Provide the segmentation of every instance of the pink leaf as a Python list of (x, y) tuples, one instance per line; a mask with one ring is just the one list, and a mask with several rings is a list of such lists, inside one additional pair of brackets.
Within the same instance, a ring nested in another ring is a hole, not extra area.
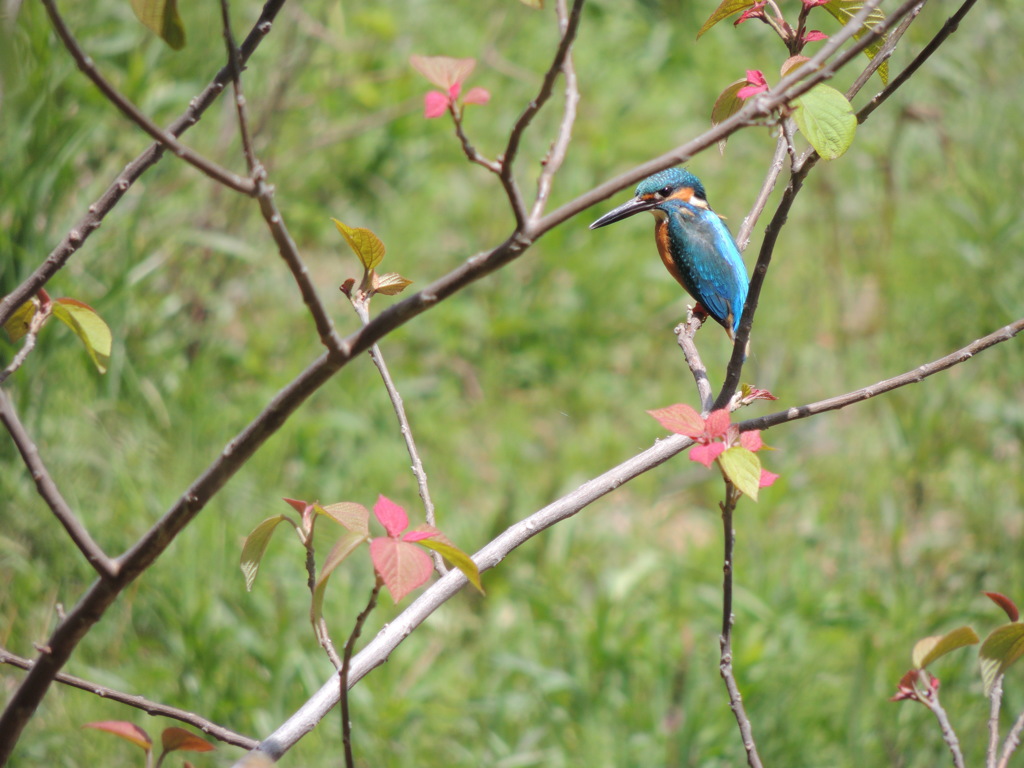
[(448, 92), (450, 102), (454, 104), (458, 98), (461, 92), (462, 84), (461, 82), (457, 81), (449, 87)]
[(375, 570), (386, 586), (396, 604), (408, 593), (425, 583), (432, 572), (432, 564), (429, 556), (416, 545), (393, 538), (382, 537), (373, 540), (370, 545), (371, 557)]
[(144, 729), (127, 721), (99, 721), (84, 724), (82, 728), (92, 728), (112, 734), (133, 743), (147, 751), (152, 747), (152, 741)]
[(434, 118), (442, 116), (447, 110), (450, 102), (447, 96), (437, 91), (430, 91), (425, 94), (424, 101), (424, 116), (427, 118)]
[(705, 445), (695, 445), (691, 450), (689, 456), (691, 460), (702, 464), (706, 467), (710, 467), (715, 460), (725, 449), (725, 444), (718, 442)]
[(827, 39), (829, 36), (820, 31), (816, 30), (811, 30), (804, 35), (803, 42), (806, 43), (823, 40)]
[(754, 18), (764, 18), (764, 8), (766, 4), (766, 0), (760, 0), (754, 2), (752, 6), (742, 13), (740, 17), (734, 22), (734, 26), (737, 26), (747, 20)]
[(283, 500), (295, 509), (295, 510), (301, 514), (304, 512), (309, 505), (305, 501), (287, 498), (283, 498)]
[(374, 512), (379, 522), (383, 525), (389, 536), (396, 539), (408, 526), (408, 517), (404, 509), (381, 494), (374, 506)]
[(470, 74), (475, 66), (475, 58), (460, 59), (444, 56), (435, 56), (431, 57), (414, 55), (410, 57), (410, 64), (428, 80), (440, 88), (447, 90), (457, 83), (463, 82)]
[(683, 404), (676, 404), (666, 408), (646, 411), (665, 428), (672, 432), (696, 439), (701, 437), (705, 432), (704, 422), (699, 413), (690, 406)]
[(818, 6), (826, 5), (830, 0), (802, 0), (804, 7), (809, 9), (813, 7)]
[(730, 415), (728, 409), (719, 409), (711, 413), (706, 421), (706, 427), (707, 435), (711, 438), (720, 438), (725, 437), (729, 427), (730, 421)]
[(753, 452), (759, 451), (763, 446), (763, 442), (760, 436), (760, 430), (751, 430), (740, 434), (740, 445)]
[(779, 477), (779, 475), (762, 468), (759, 483), (759, 488), (771, 487)]
[(737, 97), (741, 99), (746, 99), (758, 93), (768, 90), (768, 85), (763, 73), (759, 70), (748, 70), (746, 73), (748, 86), (737, 91)]
[(463, 98), (463, 104), (486, 104), (490, 99), (490, 94), (486, 89), (479, 87), (474, 87), (467, 92)]
[(409, 542), (416, 542), (433, 538), (445, 538), (436, 527), (426, 524), (422, 524), (402, 535), (401, 540)]

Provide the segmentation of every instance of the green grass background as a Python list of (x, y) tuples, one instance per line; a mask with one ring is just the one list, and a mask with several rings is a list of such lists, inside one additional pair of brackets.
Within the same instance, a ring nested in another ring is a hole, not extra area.
[[(796, 766), (948, 765), (935, 722), (922, 706), (888, 703), (916, 639), (970, 622), (983, 634), (1005, 619), (979, 592), (996, 589), (1024, 601), (1024, 386), (1019, 340), (924, 382), (846, 410), (771, 430), (765, 462), (782, 480), (737, 512), (735, 668), (765, 764)], [(717, 668), (721, 573), (719, 487), (713, 474), (679, 456), (529, 543), (484, 577), (489, 596), (461, 595), (439, 611), (353, 692), (356, 756), (364, 766), (726, 766), (745, 761)], [(981, 3), (926, 69), (862, 127), (848, 155), (813, 172), (782, 236), (761, 301), (745, 378), (781, 398), (748, 410), (750, 416), (859, 388), (945, 354), (1024, 314), (1022, 117), (1011, 83), (1024, 66), (1024, 23), (1012, 2)], [(48, 327), (31, 359), (6, 385), (66, 497), (107, 551), (117, 554), (153, 522), (275, 392), (320, 352), (311, 322), (253, 204), (220, 189), (189, 167), (166, 159), (141, 180), (47, 289), (91, 303), (111, 325), (116, 343), (109, 373), (99, 377), (69, 331)], [(409, 409), (444, 531), (471, 552), (516, 520), (651, 444), (662, 432), (644, 410), (697, 398), (671, 332), (687, 301), (656, 259), (648, 221), (632, 221), (592, 234), (585, 226), (628, 191), (546, 235), (526, 256), (389, 336), (382, 344)], [(373, 228), (389, 246), (385, 265), (423, 285), (508, 235), (512, 220), (494, 178), (464, 161), (447, 121), (422, 119), (423, 81), (406, 63), (413, 52), (479, 58), (471, 83), (491, 90), (492, 103), (469, 110), (466, 130), (491, 157), (540, 81), (556, 41), (553, 13), (510, 2), (298, 2), (287, 8), (247, 69), (246, 88), (258, 142), (285, 217), (342, 332), (358, 324), (336, 287), (358, 267), (328, 219)], [(231, 482), (79, 646), (66, 671), (196, 712), (257, 738), (270, 732), (331, 674), (310, 632), (301, 546), (286, 534), (274, 540), (251, 595), (237, 566), (242, 538), (260, 519), (285, 511), (281, 496), (370, 504), (382, 492), (418, 514), (417, 493), (389, 403), (367, 359), (331, 381)], [(553, 189), (554, 206), (705, 129), (715, 95), (747, 69), (762, 68), (772, 81), (784, 54), (765, 26), (724, 24), (693, 42), (714, 2), (594, 0), (586, 8), (575, 56), (582, 96), (572, 149)], [(8, 292), (28, 274), (147, 140), (104, 102), (56, 42), (39, 4), (27, 3), (3, 27), (0, 120), (0, 288)], [(92, 575), (38, 497), (10, 441), (0, 443), (0, 643), (28, 657), (54, 626), (56, 604), (74, 605)], [(214, 4), (182, 4), (189, 46), (174, 54), (138, 25), (125, 1), (66, 7), (69, 21), (103, 72), (157, 121), (171, 121), (223, 60)], [(130, 719), (155, 733), (168, 724), (80, 691), (54, 687), (21, 740), (12, 765), (140, 765), (136, 748), (78, 726), (91, 720)], [(691, 162), (716, 208), (738, 229), (764, 176), (774, 143), (765, 129), (749, 129)], [(972, 764), (984, 755), (986, 709), (972, 649), (937, 662), (944, 700)], [(336, 643), (344, 638), (372, 583), (365, 556), (335, 574), (324, 606)], [(233, 112), (223, 99), (186, 138), (194, 148), (241, 170)], [(284, 758), (284, 765), (339, 765), (342, 746), (335, 714)], [(556, 101), (526, 135), (519, 180), (527, 193), (559, 120)], [(931, 37), (955, 6), (931, 2), (894, 58), (894, 73)], [(710, 326), (697, 336), (716, 387), (728, 355), (726, 337)], [(1024, 707), (1024, 666), (1008, 675), (1004, 729)], [(258, 3), (233, 3), (238, 35), (257, 16)], [(386, 598), (367, 626), (368, 637), (399, 611)], [(24, 673), (0, 668), (0, 701), (6, 700)], [(228, 765), (240, 752), (227, 746), (195, 765)]]

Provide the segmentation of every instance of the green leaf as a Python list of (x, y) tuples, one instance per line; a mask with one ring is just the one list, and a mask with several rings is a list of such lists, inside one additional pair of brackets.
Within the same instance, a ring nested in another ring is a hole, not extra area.
[(724, 0), (719, 6), (705, 22), (698, 33), (697, 40), (706, 32), (716, 24), (721, 21), (754, 5), (756, 0)]
[(177, 0), (130, 0), (133, 11), (139, 20), (168, 44), (173, 50), (180, 50), (185, 46), (186, 40), (184, 26), (177, 9)]
[(736, 488), (753, 500), (757, 501), (761, 472), (761, 462), (754, 452), (740, 446), (734, 446), (721, 453), (717, 459), (727, 479), (731, 481)]
[(1014, 663), (1024, 655), (1024, 623), (1014, 622), (999, 627), (992, 632), (985, 640), (980, 649), (981, 670), (984, 686), (985, 695), (988, 696), (997, 678), (1001, 675)]
[(366, 537), (370, 536), (368, 526), (369, 512), (363, 505), (352, 502), (341, 502), (334, 504), (322, 506), (314, 503), (314, 510), (319, 514), (327, 516), (348, 530)]
[(108, 326), (92, 307), (79, 301), (68, 298), (55, 299), (53, 306), (53, 315), (72, 329), (84, 344), (90, 357), (100, 373), (105, 373), (112, 349), (112, 336)]
[(38, 301), (31, 299), (22, 305), (15, 311), (4, 325), (4, 328), (12, 342), (16, 342), (25, 336), (29, 329), (32, 319), (39, 310)]
[(247, 591), (251, 591), (262, 558), (265, 552), (270, 539), (278, 524), (287, 520), (287, 516), (281, 514), (266, 519), (256, 526), (245, 540), (240, 560), (240, 567), (244, 575)]
[[(736, 81), (727, 86), (717, 98), (712, 110), (711, 117), (712, 125), (716, 125), (724, 121), (740, 110), (744, 104), (744, 100), (737, 98), (738, 91), (748, 84), (745, 78)], [(723, 139), (718, 142), (719, 151), (724, 154), (727, 139)]]
[(932, 636), (921, 639), (916, 643), (912, 652), (912, 663), (914, 667), (923, 669), (934, 661), (956, 649), (980, 642), (980, 638), (970, 626), (962, 626), (943, 635)]
[(419, 540), (417, 543), (427, 548), (437, 552), (462, 572), (481, 594), (486, 594), (483, 587), (478, 567), (469, 555), (446, 539), (436, 538)]
[(381, 263), (385, 254), (385, 247), (382, 241), (371, 230), (364, 228), (351, 228), (336, 219), (332, 219), (338, 230), (346, 240), (361, 262), (366, 270), (372, 269)]
[[(829, 0), (823, 7), (844, 26), (863, 8), (864, 4), (863, 0)], [(853, 36), (854, 41), (858, 39), (878, 25), (886, 20), (881, 8), (876, 8), (868, 16), (860, 31)], [(869, 59), (873, 59), (885, 42), (884, 36), (864, 49), (864, 53)], [(877, 71), (884, 85), (888, 85), (888, 62), (882, 62)]]
[(313, 592), (310, 616), (312, 622), (315, 627), (322, 616), (322, 605), (327, 582), (334, 569), (350, 555), (359, 545), (368, 540), (368, 533), (363, 534), (353, 531), (349, 531), (336, 542), (329, 553), (317, 578)]
[(857, 121), (852, 106), (843, 94), (830, 86), (819, 84), (792, 102), (795, 108), (794, 117), (801, 132), (822, 158), (826, 160), (833, 160), (845, 153), (852, 143), (856, 132)]

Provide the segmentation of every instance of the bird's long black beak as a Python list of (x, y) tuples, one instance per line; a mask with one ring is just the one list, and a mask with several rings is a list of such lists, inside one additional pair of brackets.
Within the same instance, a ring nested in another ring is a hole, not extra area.
[(590, 225), (591, 230), (602, 227), (634, 215), (637, 213), (654, 208), (659, 201), (655, 199), (645, 199), (636, 197), (623, 204), (602, 216)]

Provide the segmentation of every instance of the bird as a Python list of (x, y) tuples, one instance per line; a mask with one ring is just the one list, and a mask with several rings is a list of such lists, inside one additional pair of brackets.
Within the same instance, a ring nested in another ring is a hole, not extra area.
[(650, 176), (639, 183), (632, 199), (603, 215), (590, 225), (591, 230), (606, 226), (644, 211), (651, 211), (655, 218), (655, 239), (661, 259), (669, 272), (698, 303), (697, 312), (701, 310), (724, 327), (730, 339), (734, 339), (739, 326), (748, 290), (748, 277), (744, 263), (728, 227), (709, 205), (704, 185), (695, 175), (683, 168), (670, 168)]

